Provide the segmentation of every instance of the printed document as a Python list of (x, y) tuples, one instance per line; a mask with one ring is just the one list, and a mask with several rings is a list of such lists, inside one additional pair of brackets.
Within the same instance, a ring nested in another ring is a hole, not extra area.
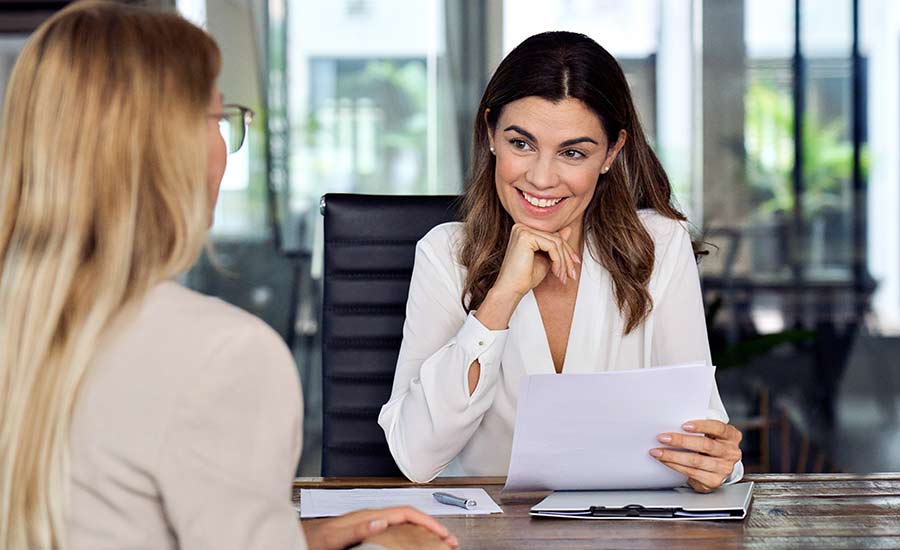
[[(379, 508), (397, 506), (411, 506), (425, 513), (436, 516), (463, 515), (478, 515), (502, 513), (500, 508), (484, 489), (472, 487), (460, 488), (450, 488), (437, 485), (427, 488), (329, 489), (301, 489), (300, 512), (301, 518), (332, 517), (367, 508)], [(432, 495), (436, 492), (444, 492), (466, 499), (474, 499), (477, 504), (474, 508), (466, 509), (438, 502)]]
[(655, 438), (664, 432), (680, 432), (682, 424), (689, 420), (707, 418), (716, 367), (698, 364), (585, 374), (558, 375), (554, 374), (528, 376), (523, 381), (518, 401), (513, 446), (505, 491), (620, 490), (672, 488), (686, 484), (686, 477), (659, 462), (649, 454), (650, 449), (664, 446)]

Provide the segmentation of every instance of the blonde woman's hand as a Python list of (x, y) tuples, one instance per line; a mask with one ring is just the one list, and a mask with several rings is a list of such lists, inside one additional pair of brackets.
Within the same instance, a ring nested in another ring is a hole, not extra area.
[(396, 526), (406, 525), (419, 527), (424, 532), (430, 533), (436, 539), (452, 549), (459, 545), (456, 538), (442, 524), (432, 517), (412, 507), (402, 506), (389, 508), (358, 511), (332, 518), (301, 521), (309, 550), (332, 550), (343, 549), (370, 539)]
[(564, 284), (576, 277), (575, 264), (582, 262), (567, 241), (572, 229), (567, 227), (558, 232), (550, 233), (537, 230), (522, 224), (515, 224), (512, 228), (504, 259), (497, 279), (493, 288), (517, 295), (522, 296), (542, 282), (550, 272)]
[(365, 542), (380, 545), (391, 550), (455, 550), (459, 544), (449, 544), (446, 539), (442, 539), (429, 530), (417, 525), (405, 524), (390, 527), (381, 533), (365, 540)]
[(735, 464), (741, 460), (742, 454), (739, 445), (742, 439), (742, 432), (733, 426), (716, 420), (692, 420), (681, 426), (685, 431), (700, 434), (699, 436), (676, 433), (665, 433), (658, 436), (659, 441), (671, 448), (657, 448), (650, 451), (651, 455), (670, 468), (688, 476), (688, 483), (696, 492), (709, 493), (720, 487), (732, 472)]

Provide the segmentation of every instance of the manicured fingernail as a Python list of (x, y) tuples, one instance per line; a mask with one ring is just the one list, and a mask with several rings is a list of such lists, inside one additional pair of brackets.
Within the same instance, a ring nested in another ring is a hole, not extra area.
[(569, 272), (570, 275), (573, 280), (576, 279), (577, 275), (576, 270), (573, 268), (571, 268)]
[(682, 427), (685, 431), (692, 431), (696, 429), (695, 425), (692, 423), (687, 423), (683, 424)]
[(670, 435), (664, 434), (659, 436), (658, 435), (658, 440), (663, 443), (669, 443), (672, 441), (672, 437)]
[(649, 451), (651, 455), (657, 458), (660, 458), (662, 455), (662, 451), (658, 449), (653, 449)]
[(576, 255), (575, 254), (574, 259), (578, 264), (581, 264), (582, 262), (580, 258)]
[(370, 531), (380, 531), (386, 529), (388, 525), (387, 521), (383, 519), (377, 519), (372, 521), (371, 521), (369, 525)]

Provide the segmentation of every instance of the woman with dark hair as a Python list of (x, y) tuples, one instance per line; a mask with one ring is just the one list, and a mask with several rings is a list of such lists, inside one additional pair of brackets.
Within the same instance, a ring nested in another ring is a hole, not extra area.
[[(711, 363), (698, 272), (684, 216), (672, 204), (670, 181), (643, 134), (625, 77), (615, 58), (590, 38), (570, 32), (549, 32), (527, 38), (502, 61), (485, 90), (475, 122), (473, 168), (464, 199), (464, 222), (438, 225), (418, 243), (401, 349), (391, 397), (378, 418), (399, 468), (413, 481), (429, 481), (443, 472), (470, 475), (505, 475), (508, 468), (519, 387), (523, 375), (546, 373), (579, 373), (633, 369), (700, 361)], [(715, 387), (707, 418), (688, 422), (680, 428), (706, 438), (675, 432), (658, 436), (665, 447), (647, 450), (662, 463), (686, 475), (692, 488), (705, 493), (742, 477), (740, 431), (731, 425)]]

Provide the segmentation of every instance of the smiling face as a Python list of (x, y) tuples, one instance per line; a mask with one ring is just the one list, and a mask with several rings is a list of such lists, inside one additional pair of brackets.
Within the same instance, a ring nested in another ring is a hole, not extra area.
[(515, 101), (504, 106), (495, 128), (490, 131), (490, 142), (496, 154), (495, 186), (503, 207), (514, 221), (542, 231), (553, 233), (570, 226), (575, 238), (580, 239), (584, 213), (591, 201), (600, 175), (609, 169), (625, 142), (625, 132), (621, 131), (616, 144), (609, 144), (599, 118), (581, 101), (568, 98), (555, 103), (532, 95)]

